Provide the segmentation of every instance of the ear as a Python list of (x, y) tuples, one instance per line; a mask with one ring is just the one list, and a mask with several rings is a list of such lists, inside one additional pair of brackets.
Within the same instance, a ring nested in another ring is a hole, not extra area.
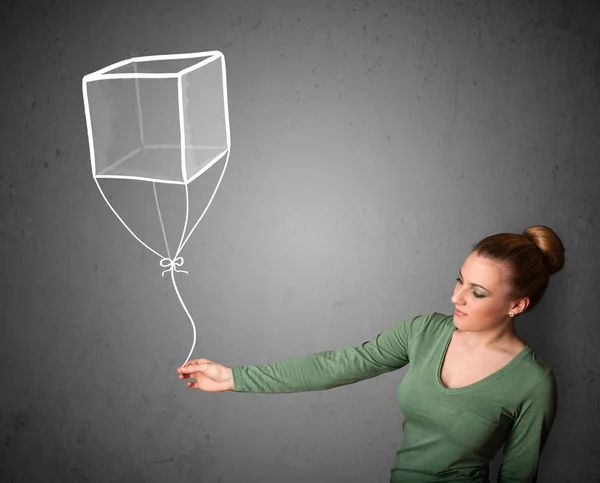
[(515, 305), (514, 310), (519, 311), (516, 313), (520, 313), (522, 312), (529, 306), (530, 300), (528, 297), (522, 299)]

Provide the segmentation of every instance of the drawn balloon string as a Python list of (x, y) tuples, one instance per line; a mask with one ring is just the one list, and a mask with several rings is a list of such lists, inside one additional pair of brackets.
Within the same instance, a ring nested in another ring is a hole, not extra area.
[[(193, 328), (193, 344), (183, 365), (190, 359), (196, 344), (196, 327), (177, 286), (175, 273), (189, 273), (182, 269), (185, 260), (181, 255), (182, 250), (209, 208), (220, 185), (228, 164), (231, 144), (230, 137), (225, 62), (223, 54), (217, 50), (197, 53), (136, 57), (113, 64), (83, 77), (82, 85), (91, 163), (94, 180), (103, 198), (114, 214), (136, 240), (160, 258), (161, 276), (170, 271), (174, 290)], [(140, 180), (152, 182), (158, 217), (166, 247), (167, 255), (162, 254), (140, 239), (117, 212), (106, 196), (99, 182), (103, 178)], [(181, 185), (185, 188), (186, 211), (184, 224), (177, 250), (171, 255), (156, 190), (156, 183)], [(204, 210), (192, 228), (187, 232), (190, 207), (188, 185), (224, 157), (224, 166), (214, 190)], [(156, 100), (174, 97), (164, 93), (170, 89), (177, 91), (177, 105)]]

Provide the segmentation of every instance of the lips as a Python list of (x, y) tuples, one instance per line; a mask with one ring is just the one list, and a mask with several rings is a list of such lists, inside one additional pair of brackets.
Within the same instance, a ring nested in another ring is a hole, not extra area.
[(468, 315), (464, 313), (459, 311), (459, 310), (455, 308), (455, 314), (458, 315)]

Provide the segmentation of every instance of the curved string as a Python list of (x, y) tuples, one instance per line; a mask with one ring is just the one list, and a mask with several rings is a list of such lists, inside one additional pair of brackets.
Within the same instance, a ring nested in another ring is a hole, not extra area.
[[(169, 249), (168, 242), (166, 234), (163, 223), (162, 218), (161, 212), (159, 204), (158, 199), (156, 188), (156, 183), (152, 182), (153, 186), (154, 196), (158, 213), (159, 219), (161, 226), (162, 230), (168, 257), (170, 260), (171, 258), (171, 254)], [(167, 266), (162, 264), (163, 260), (161, 260), (161, 266)]]
[[(180, 245), (177, 251), (177, 254), (182, 250), (191, 235), (201, 220), (211, 204), (213, 199), (220, 184), (227, 168), (231, 148), (228, 145), (227, 152), (224, 167), (221, 174), (214, 191), (204, 211), (191, 230), (185, 239)], [(186, 186), (186, 199), (188, 195), (187, 185)], [(187, 212), (186, 215), (186, 221), (185, 223), (187, 227)]]
[[(161, 266), (164, 260), (168, 262), (169, 269), (165, 270), (163, 274), (167, 271), (171, 271), (171, 277), (175, 291), (183, 308), (191, 323), (193, 331), (193, 342), (189, 353), (186, 359), (182, 365), (185, 365), (189, 360), (194, 350), (196, 342), (196, 328), (192, 317), (182, 299), (174, 276), (175, 272), (180, 272), (189, 273), (176, 269), (183, 265), (184, 260), (180, 253), (190, 236), (197, 226), (209, 207), (219, 187), (227, 167), (229, 158), (230, 148), (228, 148), (224, 166), (218, 182), (206, 207), (197, 222), (184, 240), (184, 238), (187, 227), (189, 216), (189, 192), (188, 185), (185, 183), (186, 205), (186, 216), (179, 246), (173, 258), (169, 256), (169, 260), (161, 259)], [(161, 218), (159, 218), (163, 232), (165, 234), (164, 226)]]
[(191, 323), (193, 331), (193, 341), (192, 346), (188, 355), (186, 359), (182, 365), (185, 365), (189, 360), (192, 354), (195, 347), (196, 341), (196, 328), (193, 319), (190, 314), (186, 306), (183, 301), (179, 291), (177, 285), (175, 278), (174, 273), (172, 273), (171, 277), (175, 291), (183, 308)]
[(103, 191), (96, 177), (94, 179), (99, 190), (107, 204), (113, 212), (125, 227), (132, 235), (136, 239), (144, 246), (149, 250), (155, 254), (162, 259), (166, 258), (155, 250), (142, 241), (128, 226), (119, 215), (108, 200)]

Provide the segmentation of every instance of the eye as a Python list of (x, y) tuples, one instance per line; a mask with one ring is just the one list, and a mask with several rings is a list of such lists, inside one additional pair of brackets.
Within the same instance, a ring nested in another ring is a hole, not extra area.
[[(482, 298), (486, 296), (476, 293), (478, 292), (472, 291), (473, 295), (477, 298)], [(456, 281), (461, 284), (463, 283), (461, 279), (460, 278), (456, 278)]]

